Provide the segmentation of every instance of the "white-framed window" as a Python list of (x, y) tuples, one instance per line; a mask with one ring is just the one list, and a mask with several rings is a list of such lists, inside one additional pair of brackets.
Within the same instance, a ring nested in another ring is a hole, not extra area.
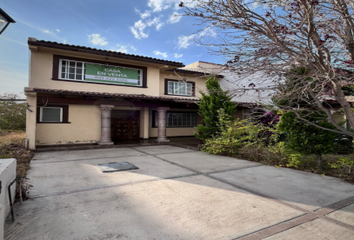
[(167, 81), (167, 94), (170, 95), (178, 95), (189, 96), (193, 96), (193, 85), (195, 84), (188, 82), (171, 81)]
[[(191, 128), (197, 126), (198, 122), (198, 113), (194, 112), (188, 112), (190, 113), (184, 112), (167, 112), (166, 115), (166, 127), (168, 128), (181, 127), (186, 127)], [(156, 111), (153, 111), (153, 127), (158, 127), (157, 115), (158, 115)]]
[(84, 66), (85, 66), (84, 62), (75, 61), (71, 60), (60, 59), (59, 64), (59, 78), (61, 79), (72, 80), (76, 80), (83, 81), (84, 79)]
[(39, 121), (42, 122), (63, 122), (63, 108), (61, 107), (40, 107), (40, 112)]

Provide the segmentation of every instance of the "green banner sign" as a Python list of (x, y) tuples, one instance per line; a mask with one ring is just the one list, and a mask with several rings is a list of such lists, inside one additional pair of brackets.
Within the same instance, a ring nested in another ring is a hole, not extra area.
[(106, 67), (101, 65), (88, 64), (85, 64), (85, 81), (107, 83), (125, 85), (140, 85), (139, 72), (139, 70), (122, 68), (109, 66), (110, 67)]

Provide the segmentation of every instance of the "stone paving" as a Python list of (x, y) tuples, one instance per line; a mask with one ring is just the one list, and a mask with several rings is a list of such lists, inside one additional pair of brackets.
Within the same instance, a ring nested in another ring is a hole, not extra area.
[[(312, 239), (354, 239), (354, 185), (343, 182), (338, 179), (289, 169), (272, 167), (249, 161), (213, 155), (174, 146), (163, 145), (120, 148), (48, 152), (36, 153), (28, 175), (33, 186), (30, 190), (31, 199), (15, 206), (16, 219), (14, 223), (7, 222), (5, 226), (5, 239), (27, 240), (38, 239), (171, 239)], [(102, 173), (96, 165), (111, 162), (130, 162), (140, 169), (109, 173)]]

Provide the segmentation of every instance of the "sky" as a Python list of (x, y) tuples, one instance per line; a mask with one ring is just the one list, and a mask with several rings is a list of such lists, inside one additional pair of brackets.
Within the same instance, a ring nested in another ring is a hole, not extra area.
[(24, 87), (28, 86), (29, 63), (30, 53), (27, 43), (29, 36), (37, 39), (62, 43), (115, 51), (173, 61), (181, 62), (186, 65), (198, 61), (203, 61), (224, 64), (222, 57), (209, 54), (206, 48), (195, 43), (192, 39), (200, 37), (208, 41), (216, 40), (216, 33), (211, 29), (205, 29), (198, 25), (195, 18), (182, 16), (184, 10), (178, 6), (181, 0), (70, 0), (59, 1), (55, 0), (0, 0), (0, 7), (17, 22), (10, 25), (0, 36), (0, 94), (15, 93), (23, 95)]

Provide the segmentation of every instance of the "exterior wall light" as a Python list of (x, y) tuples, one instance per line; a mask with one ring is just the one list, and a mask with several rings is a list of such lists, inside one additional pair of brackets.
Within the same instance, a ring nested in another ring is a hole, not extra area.
[(11, 23), (15, 23), (15, 21), (5, 12), (0, 8), (0, 36), (8, 26)]

